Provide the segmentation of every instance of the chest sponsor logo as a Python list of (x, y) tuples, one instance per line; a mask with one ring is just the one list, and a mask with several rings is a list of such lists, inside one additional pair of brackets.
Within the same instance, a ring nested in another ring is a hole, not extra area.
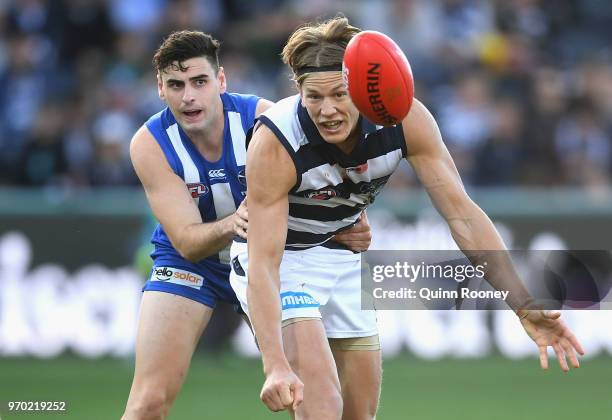
[(150, 281), (155, 281), (171, 283), (190, 287), (198, 289), (203, 285), (204, 278), (197, 274), (184, 270), (172, 267), (154, 267), (151, 276)]
[(307, 293), (303, 292), (296, 292), (288, 291), (290, 292), (285, 292), (280, 295), (283, 310), (287, 309), (309, 307), (318, 307), (320, 306), (319, 302)]
[(225, 170), (226, 169), (223, 168), (219, 169), (209, 170), (208, 173), (209, 178), (214, 179), (226, 178), (225, 177)]
[(206, 184), (200, 183), (189, 183), (188, 182), (187, 187), (193, 199), (194, 198), (198, 198), (203, 196), (207, 194), (209, 190), (208, 186)]
[(337, 191), (333, 188), (326, 188), (321, 190), (313, 191), (311, 192), (306, 194), (306, 197), (311, 199), (320, 200), (328, 200), (337, 196), (338, 195)]

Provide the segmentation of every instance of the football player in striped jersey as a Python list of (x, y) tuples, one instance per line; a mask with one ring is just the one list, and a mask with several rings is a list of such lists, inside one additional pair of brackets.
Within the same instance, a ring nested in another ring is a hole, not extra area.
[[(467, 195), (452, 159), (443, 142), (435, 120), (422, 103), (415, 99), (410, 111), (400, 124), (387, 127), (375, 127), (362, 117), (350, 97), (341, 71), (345, 47), (359, 29), (350, 25), (346, 18), (335, 18), (327, 22), (304, 26), (292, 34), (283, 51), (283, 60), (293, 70), (299, 93), (278, 102), (260, 116), (261, 125), (254, 133), (247, 155), (250, 231), (248, 244), (238, 238), (231, 247), (232, 265), (231, 284), (251, 321), (261, 350), (266, 379), (261, 392), (261, 400), (273, 411), (289, 409), (295, 419), (375, 419), (381, 383), (381, 360), (374, 310), (361, 310), (360, 257), (329, 242), (333, 235), (355, 223), (361, 211), (371, 203), (403, 159), (410, 163), (440, 214), (444, 217), (458, 246), (464, 251), (505, 250), (503, 242), (489, 218)], [(566, 355), (575, 368), (579, 365), (576, 353), (583, 353), (579, 342), (559, 318), (561, 313), (531, 310), (531, 298), (516, 276), (507, 271), (487, 274), (487, 279), (496, 289), (513, 290), (508, 300), (526, 331), (539, 347), (542, 367), (548, 368), (547, 347), (553, 346), (563, 371), (568, 370)], [(274, 162), (274, 172), (270, 172), (270, 162)]]

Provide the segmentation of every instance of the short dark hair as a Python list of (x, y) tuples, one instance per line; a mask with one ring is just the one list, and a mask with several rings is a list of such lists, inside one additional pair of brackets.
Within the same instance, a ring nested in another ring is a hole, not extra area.
[(178, 62), (178, 68), (182, 71), (186, 71), (186, 67), (183, 66), (183, 62), (192, 58), (199, 57), (206, 57), (216, 72), (219, 68), (219, 60), (218, 56), (220, 47), (220, 42), (208, 34), (199, 31), (183, 30), (173, 32), (165, 39), (156, 52), (153, 58), (153, 62), (156, 72), (161, 73), (175, 62)]

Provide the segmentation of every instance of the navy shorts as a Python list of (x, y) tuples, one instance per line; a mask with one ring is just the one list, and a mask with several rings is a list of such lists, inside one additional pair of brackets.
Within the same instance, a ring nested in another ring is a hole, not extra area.
[(235, 305), (239, 308), (239, 303), (234, 292), (231, 287), (229, 281), (229, 269), (227, 276), (215, 276), (204, 273), (196, 267), (191, 267), (178, 264), (166, 263), (155, 264), (152, 269), (151, 274), (148, 279), (142, 290), (145, 291), (160, 291), (182, 296), (210, 307), (214, 309), (218, 301), (222, 301)]

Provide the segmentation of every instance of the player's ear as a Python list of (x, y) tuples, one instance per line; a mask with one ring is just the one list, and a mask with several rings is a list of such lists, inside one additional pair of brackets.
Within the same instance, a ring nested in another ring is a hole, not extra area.
[(165, 94), (163, 88), (163, 81), (160, 73), (157, 73), (157, 81), (158, 95), (161, 100), (165, 101)]
[(305, 105), (303, 93), (302, 87), (300, 83), (296, 81), (295, 82), (296, 88), (298, 91), (300, 95), (300, 98), (301, 104), (304, 108), (305, 106)]
[(227, 81), (224, 72), (224, 68), (220, 65), (218, 72), (217, 77), (220, 83), (220, 93), (225, 93), (227, 88)]

